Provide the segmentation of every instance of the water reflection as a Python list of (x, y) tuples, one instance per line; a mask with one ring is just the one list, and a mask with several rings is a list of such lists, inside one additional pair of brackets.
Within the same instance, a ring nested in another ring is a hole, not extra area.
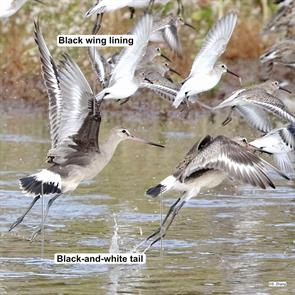
[[(168, 174), (194, 142), (210, 130), (211, 134), (239, 134), (242, 129), (244, 136), (251, 136), (249, 129), (235, 121), (226, 129), (219, 127), (223, 118), (218, 118), (215, 126), (204, 116), (197, 122), (173, 120), (164, 123), (135, 121), (129, 118), (104, 119), (101, 137), (105, 137), (112, 126), (120, 125), (132, 130), (135, 134), (164, 143), (168, 147), (164, 150), (127, 142), (120, 145), (109, 166), (93, 181), (84, 182), (72, 195), (61, 198), (53, 207), (46, 226), (45, 245), (45, 259), (40, 260), (40, 241), (31, 244), (27, 240), (33, 229), (40, 221), (40, 205), (36, 207), (20, 226), (12, 233), (6, 233), (9, 226), (31, 201), (19, 191), (17, 179), (44, 166), (44, 158), (49, 147), (47, 120), (38, 114), (33, 116), (24, 114), (16, 120), (13, 116), (5, 115), (0, 118), (0, 221), (1, 244), (0, 253), (0, 293), (27, 293), (31, 294), (50, 293), (53, 289), (62, 294), (111, 294), (124, 293), (129, 294), (158, 293), (163, 289), (165, 294), (259, 294), (273, 294), (274, 290), (268, 286), (268, 281), (286, 281), (288, 285), (280, 290), (284, 294), (291, 294), (295, 287), (293, 283), (295, 254), (294, 247), (294, 184), (278, 180), (278, 190), (261, 190), (246, 186), (233, 186), (228, 182), (211, 191), (206, 191), (188, 203), (172, 227), (163, 243), (164, 252), (161, 256), (159, 244), (148, 253), (147, 264), (143, 266), (130, 266), (56, 265), (51, 261), (55, 252), (108, 252), (110, 248), (129, 251), (156, 228), (160, 221), (160, 204), (158, 200), (147, 199), (144, 195), (145, 190)], [(168, 195), (163, 199), (165, 212), (177, 195)], [(114, 216), (118, 226), (114, 225)]]

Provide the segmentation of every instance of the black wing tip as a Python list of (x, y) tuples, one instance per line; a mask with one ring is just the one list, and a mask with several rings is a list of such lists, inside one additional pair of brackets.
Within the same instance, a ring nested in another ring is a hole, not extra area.
[(163, 191), (165, 187), (164, 185), (160, 184), (156, 185), (156, 186), (151, 188), (146, 191), (146, 195), (149, 196), (153, 197), (154, 198), (156, 197), (163, 192)]
[(20, 186), (23, 190), (23, 191), (27, 193), (36, 195), (47, 194), (57, 194), (61, 193), (61, 191), (57, 184), (52, 182), (43, 182), (43, 190), (42, 187), (42, 181), (38, 180), (37, 180), (35, 176), (29, 176), (22, 178), (18, 181), (20, 182)]

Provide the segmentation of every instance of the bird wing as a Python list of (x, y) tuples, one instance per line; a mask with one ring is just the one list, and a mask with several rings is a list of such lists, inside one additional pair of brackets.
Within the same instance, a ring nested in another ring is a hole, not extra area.
[(290, 123), (286, 128), (282, 128), (278, 130), (280, 136), (283, 142), (288, 146), (294, 150), (295, 148), (295, 123)]
[(295, 122), (295, 116), (289, 112), (289, 111), (283, 102), (278, 98), (264, 91), (261, 96), (254, 96), (248, 99), (249, 102), (254, 104), (255, 105), (263, 108), (269, 112), (273, 113), (274, 114), (279, 117), (283, 118), (289, 121), (290, 122)]
[(143, 16), (134, 29), (132, 34), (135, 36), (135, 40), (134, 45), (129, 47), (125, 48), (120, 56), (120, 58), (113, 71), (110, 82), (110, 86), (114, 84), (120, 78), (133, 77), (136, 69), (140, 61), (143, 57), (145, 53), (149, 40), (150, 35), (152, 31), (153, 17), (147, 14), (147, 15)]
[(97, 47), (89, 47), (88, 50), (89, 57), (94, 71), (98, 77), (100, 81), (102, 86), (105, 87), (107, 82), (107, 76), (106, 71), (107, 63), (104, 57), (100, 54), (96, 48)]
[(77, 133), (70, 138), (74, 141), (74, 145), (69, 146), (78, 151), (86, 153), (87, 152), (99, 152), (98, 140), (101, 118), (100, 108), (102, 101), (98, 101), (91, 99), (88, 102), (88, 114), (85, 119), (83, 123)]
[[(151, 90), (163, 98), (173, 102), (177, 94), (178, 90), (176, 87), (172, 87), (173, 84), (167, 79), (163, 77), (161, 77), (161, 82), (153, 82), (152, 78), (151, 81), (152, 82), (142, 82), (140, 85), (141, 88), (147, 88)], [(169, 85), (170, 82), (172, 85)]]
[(272, 129), (272, 124), (271, 122), (265, 113), (266, 112), (262, 109), (252, 105), (245, 105), (239, 106), (239, 105), (234, 108), (234, 109), (238, 111), (248, 123), (249, 125), (258, 130), (264, 133), (269, 133)]
[(62, 112), (60, 121), (59, 136), (59, 144), (63, 144), (63, 142), (67, 142), (70, 137), (78, 132), (82, 125), (88, 113), (88, 101), (95, 98), (94, 97), (93, 93), (87, 81), (84, 76), (79, 67), (68, 54), (64, 54), (63, 59), (60, 64), (59, 71), (60, 81), (60, 85), (62, 97)]
[(214, 26), (209, 32), (206, 37), (205, 41), (200, 51), (196, 57), (192, 66), (190, 76), (192, 76), (199, 72), (207, 71), (211, 70), (214, 66), (217, 60), (225, 50), (228, 43), (234, 30), (237, 20), (237, 14), (234, 12), (230, 12), (218, 21)]
[(175, 25), (169, 25), (171, 26), (167, 26), (162, 30), (163, 38), (167, 44), (171, 49), (173, 51), (180, 55), (182, 51), (182, 48), (180, 40), (178, 35), (177, 28)]
[(241, 146), (232, 140), (223, 136), (217, 136), (212, 142), (212, 143), (200, 151), (194, 159), (189, 163), (182, 176), (182, 181), (194, 173), (202, 169), (213, 169), (223, 171), (231, 178), (263, 188), (270, 186), (274, 188), (275, 186), (267, 175), (267, 171), (271, 169), (282, 175), (276, 168), (254, 154), (246, 148)]
[(51, 142), (52, 148), (56, 148), (58, 141), (58, 133), (60, 125), (61, 110), (62, 104), (62, 99), (60, 85), (60, 78), (58, 73), (58, 69), (47, 47), (40, 28), (38, 21), (34, 23), (35, 29), (34, 33), (35, 35), (35, 41), (38, 47), (40, 53), (41, 67), (44, 82), (47, 90), (49, 101), (49, 107), (48, 105), (49, 113), (50, 132), (51, 138)]

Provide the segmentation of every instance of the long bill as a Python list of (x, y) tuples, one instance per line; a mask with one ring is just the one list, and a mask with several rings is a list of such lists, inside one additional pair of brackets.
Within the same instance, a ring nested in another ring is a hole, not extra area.
[(283, 87), (279, 86), (279, 89), (291, 94), (292, 92), (290, 90)]
[(241, 85), (242, 85), (242, 78), (237, 74), (228, 69), (226, 70), (227, 72), (228, 73), (238, 78)]
[(162, 148), (165, 148), (165, 146), (149, 141), (146, 140), (138, 137), (136, 137), (132, 135), (129, 135), (131, 136), (127, 139), (131, 139), (130, 140), (142, 143), (151, 145)]

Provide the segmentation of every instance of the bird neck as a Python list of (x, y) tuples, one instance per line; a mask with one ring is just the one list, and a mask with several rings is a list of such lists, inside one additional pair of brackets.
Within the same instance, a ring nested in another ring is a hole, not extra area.
[(118, 145), (122, 140), (123, 139), (116, 134), (112, 133), (107, 140), (102, 143), (100, 147), (101, 152), (105, 154), (107, 157), (111, 158), (115, 151)]

